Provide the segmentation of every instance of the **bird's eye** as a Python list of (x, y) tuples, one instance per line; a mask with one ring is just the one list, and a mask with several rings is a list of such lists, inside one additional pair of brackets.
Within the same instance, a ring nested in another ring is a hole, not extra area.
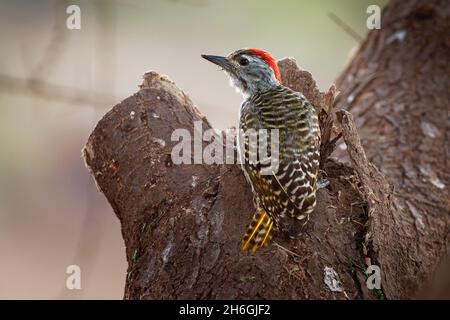
[(242, 66), (247, 66), (249, 64), (249, 60), (243, 57), (239, 59), (238, 63)]

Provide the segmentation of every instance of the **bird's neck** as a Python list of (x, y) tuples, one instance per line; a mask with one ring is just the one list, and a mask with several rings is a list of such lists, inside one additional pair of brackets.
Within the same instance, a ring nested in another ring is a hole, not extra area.
[(247, 89), (244, 95), (245, 96), (251, 97), (265, 92), (278, 87), (280, 85), (279, 82), (274, 79), (256, 79), (253, 81), (249, 82), (248, 86), (247, 84)]
[(255, 90), (249, 91), (247, 95), (244, 95), (244, 101), (252, 100), (253, 99), (269, 91), (280, 88), (282, 85), (278, 83), (276, 85), (272, 85), (263, 87), (260, 87)]
[(280, 86), (280, 84), (276, 78), (274, 76), (270, 77), (260, 78), (256, 77), (250, 80), (241, 78), (239, 79), (234, 78), (230, 78), (231, 84), (236, 90), (242, 94), (245, 100), (250, 99), (252, 96), (257, 95), (270, 90), (276, 88)]

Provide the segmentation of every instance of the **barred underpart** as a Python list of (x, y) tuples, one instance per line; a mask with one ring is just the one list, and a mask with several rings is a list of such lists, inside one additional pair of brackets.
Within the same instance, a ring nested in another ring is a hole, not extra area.
[[(249, 227), (243, 242), (243, 248), (257, 250), (271, 239), (271, 230), (288, 231), (295, 221), (306, 219), (314, 209), (316, 202), (316, 188), (319, 163), (320, 130), (317, 115), (314, 108), (303, 95), (281, 85), (270, 90), (252, 96), (242, 104), (240, 114), (240, 128), (243, 132), (252, 131), (257, 132), (257, 139), (252, 139), (244, 135), (239, 151), (245, 175), (252, 188), (259, 209)], [(279, 153), (271, 149), (271, 143), (265, 138), (260, 140), (260, 129), (278, 129), (279, 139)], [(267, 148), (268, 155), (278, 156), (278, 167), (269, 174), (265, 174), (272, 163), (266, 159), (259, 159), (258, 147)]]

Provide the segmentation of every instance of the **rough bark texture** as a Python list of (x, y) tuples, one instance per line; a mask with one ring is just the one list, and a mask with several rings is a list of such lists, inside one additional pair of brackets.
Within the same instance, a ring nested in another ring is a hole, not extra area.
[(450, 240), (449, 233), (450, 220), (449, 197), (450, 173), (448, 169), (450, 120), (450, 67), (449, 63), (450, 41), (450, 3), (446, 1), (393, 1), (383, 15), (381, 31), (373, 31), (337, 82), (341, 94), (336, 101), (337, 108), (345, 108), (353, 114), (369, 160), (375, 164), (393, 187), (392, 191), (388, 193), (390, 202), (385, 215), (370, 215), (368, 228), (373, 251), (382, 269), (384, 291), (388, 297), (397, 298), (411, 296), (430, 277), (441, 258), (448, 254)]
[[(203, 130), (210, 128), (186, 95), (167, 79), (155, 73), (147, 73), (139, 92), (113, 108), (99, 123), (90, 138), (84, 152), (86, 161), (100, 188), (110, 202), (121, 222), (129, 264), (125, 298), (340, 298), (361, 296), (360, 281), (356, 274), (355, 265), (365, 265), (361, 253), (361, 226), (364, 220), (363, 201), (352, 185), (353, 169), (333, 161), (328, 161), (324, 168), (331, 186), (319, 191), (317, 213), (312, 216), (307, 232), (301, 240), (287, 242), (277, 239), (281, 246), (273, 245), (257, 254), (243, 253), (238, 246), (254, 211), (251, 192), (238, 165), (174, 165), (171, 160), (171, 150), (178, 141), (172, 142), (171, 135), (174, 129), (186, 128), (194, 137), (194, 121), (202, 121)], [(295, 61), (285, 60), (279, 63), (284, 75), (288, 73), (294, 78), (285, 77), (293, 88), (301, 91), (325, 112), (334, 102), (333, 87), (327, 95), (319, 92), (310, 74), (297, 69)], [(345, 292), (332, 293), (323, 282), (325, 266), (339, 270)], [(330, 141), (324, 140), (324, 149)]]
[[(121, 222), (129, 266), (125, 291), (126, 299), (210, 298), (279, 299), (318, 298), (322, 299), (395, 298), (411, 297), (433, 273), (449, 244), (448, 148), (449, 68), (447, 64), (449, 48), (448, 2), (393, 1), (385, 11), (381, 30), (373, 31), (338, 82), (339, 95), (336, 102), (334, 86), (326, 93), (320, 92), (310, 74), (299, 69), (292, 59), (279, 61), (283, 82), (295, 90), (302, 91), (319, 111), (322, 134), (321, 175), (330, 181), (330, 186), (318, 191), (318, 205), (301, 237), (295, 241), (275, 237), (274, 244), (255, 254), (243, 253), (238, 246), (254, 211), (251, 193), (238, 165), (174, 165), (171, 160), (171, 150), (178, 141), (170, 141), (174, 129), (186, 128), (194, 137), (194, 121), (202, 121), (202, 131), (211, 128), (187, 96), (169, 80), (153, 72), (146, 74), (140, 91), (117, 105), (100, 120), (90, 137), (83, 152), (87, 166)], [(364, 269), (373, 262), (381, 267), (383, 290), (367, 290)], [(339, 135), (345, 140), (348, 165), (328, 158)], [(356, 121), (348, 111), (333, 112), (338, 109), (351, 109)]]

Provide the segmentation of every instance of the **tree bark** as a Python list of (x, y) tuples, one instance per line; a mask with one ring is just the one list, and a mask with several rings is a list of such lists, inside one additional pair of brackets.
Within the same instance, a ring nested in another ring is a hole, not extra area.
[(336, 108), (346, 108), (353, 114), (369, 160), (375, 164), (394, 187), (389, 194), (391, 207), (387, 215), (370, 215), (368, 222), (372, 248), (382, 269), (384, 290), (388, 297), (397, 298), (412, 296), (433, 273), (440, 260), (448, 254), (450, 240), (449, 233), (450, 220), (449, 197), (450, 174), (448, 166), (450, 121), (450, 67), (449, 63), (450, 41), (450, 2), (437, 1), (392, 1), (383, 15), (381, 30), (372, 32), (336, 83), (341, 93), (336, 102)]
[[(203, 132), (211, 127), (186, 95), (169, 80), (153, 72), (147, 73), (139, 91), (116, 106), (101, 119), (90, 136), (83, 152), (85, 161), (99, 188), (105, 195), (120, 220), (129, 265), (124, 298), (129, 299), (315, 299), (364, 299), (412, 297), (433, 272), (449, 246), (448, 150), (449, 80), (448, 54), (450, 45), (448, 24), (449, 6), (445, 1), (393, 1), (383, 13), (382, 29), (371, 32), (359, 51), (337, 82), (341, 94), (336, 97), (334, 86), (326, 93), (320, 92), (310, 74), (299, 69), (291, 58), (279, 62), (284, 84), (304, 94), (319, 111), (322, 134), (321, 176), (331, 183), (317, 192), (318, 204), (300, 238), (291, 241), (276, 236), (273, 244), (255, 254), (241, 252), (239, 244), (254, 211), (251, 192), (238, 165), (173, 164), (170, 151), (179, 141), (171, 141), (172, 131), (183, 128), (195, 136), (194, 121), (201, 121)], [(381, 268), (382, 290), (367, 289), (365, 269), (373, 263)], [(347, 147), (346, 153), (337, 154), (348, 163), (329, 158), (337, 139), (342, 135)], [(203, 140), (203, 148), (210, 143)], [(221, 136), (216, 142), (224, 143)]]

